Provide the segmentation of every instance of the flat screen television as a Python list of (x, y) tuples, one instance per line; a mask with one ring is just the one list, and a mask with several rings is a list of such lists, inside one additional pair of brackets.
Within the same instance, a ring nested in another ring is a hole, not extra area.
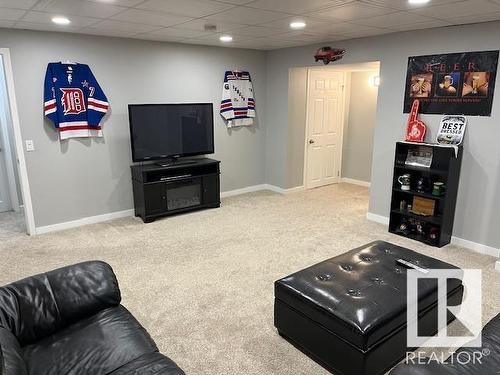
[(205, 154), (214, 153), (213, 116), (213, 103), (187, 103), (185, 104), (132, 104), (128, 106), (133, 161), (136, 162)]

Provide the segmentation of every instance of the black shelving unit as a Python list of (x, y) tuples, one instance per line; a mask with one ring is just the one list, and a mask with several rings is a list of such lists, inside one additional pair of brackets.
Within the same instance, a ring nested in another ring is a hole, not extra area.
[[(396, 234), (434, 246), (441, 247), (451, 242), (456, 203), (459, 184), (461, 163), (464, 150), (459, 146), (457, 151), (452, 147), (436, 145), (402, 142), (398, 142), (396, 146), (389, 228), (389, 232)], [(409, 211), (405, 208), (401, 209), (401, 202), (404, 201), (408, 204), (412, 204), (415, 196), (431, 199), (435, 201), (435, 216), (427, 216), (419, 215)], [(432, 148), (433, 156), (430, 167), (422, 167), (405, 164), (410, 148), (428, 147)], [(397, 178), (404, 174), (411, 174), (410, 191), (402, 190)], [(437, 196), (432, 194), (432, 184), (439, 181), (444, 183), (446, 187), (444, 194)], [(423, 177), (429, 181), (428, 191), (417, 191), (418, 180)], [(435, 239), (428, 236), (431, 231), (437, 234)], [(408, 224), (404, 232), (400, 227), (402, 223)], [(417, 227), (421, 228), (422, 232), (417, 231)]]

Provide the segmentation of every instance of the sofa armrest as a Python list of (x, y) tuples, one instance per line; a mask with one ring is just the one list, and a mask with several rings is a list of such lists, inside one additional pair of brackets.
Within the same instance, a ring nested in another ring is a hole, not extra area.
[(10, 330), (16, 337), (22, 346), (35, 342), (68, 325), (81, 319), (92, 315), (106, 308), (118, 305), (121, 299), (118, 283), (111, 267), (106, 263), (99, 261), (90, 261), (58, 269), (21, 280), (0, 288), (0, 326)]
[(0, 374), (5, 375), (27, 375), (28, 373), (20, 345), (15, 336), (9, 331), (3, 328), (0, 328)]

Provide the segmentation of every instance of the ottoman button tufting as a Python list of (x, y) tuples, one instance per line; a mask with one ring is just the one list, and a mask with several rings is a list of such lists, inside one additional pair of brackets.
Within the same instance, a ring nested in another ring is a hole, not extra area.
[(362, 260), (366, 262), (370, 262), (372, 261), (372, 257), (368, 255), (361, 255), (360, 259), (361, 257), (361, 261)]
[(348, 271), (348, 272), (353, 270), (353, 267), (350, 265), (341, 265), (341, 268), (346, 271)]
[(374, 277), (373, 276), (372, 281), (377, 284), (382, 284), (383, 282), (382, 278), (378, 277)]
[(331, 275), (327, 274), (319, 274), (321, 275), (317, 275), (316, 278), (320, 281), (327, 281), (331, 279), (332, 277)]

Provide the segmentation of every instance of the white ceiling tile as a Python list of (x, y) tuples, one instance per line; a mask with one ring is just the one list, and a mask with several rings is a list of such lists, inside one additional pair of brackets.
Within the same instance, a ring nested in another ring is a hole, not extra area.
[(433, 21), (427, 17), (420, 15), (410, 13), (406, 12), (398, 12), (387, 15), (377, 16), (359, 20), (355, 22), (361, 25), (377, 27), (388, 28), (387, 27), (411, 24), (422, 22)]
[(31, 8), (37, 1), (38, 0), (0, 0), (0, 8), (4, 7), (6, 8), (27, 9)]
[(224, 12), (222, 12), (205, 18), (212, 20), (221, 21), (229, 21), (237, 23), (241, 23), (249, 25), (253, 25), (265, 22), (269, 22), (275, 20), (288, 17), (289, 15), (284, 13), (261, 10), (252, 8), (242, 7), (236, 7)]
[(277, 35), (283, 31), (276, 28), (265, 27), (261, 26), (248, 26), (246, 27), (240, 28), (231, 32), (231, 35), (241, 35), (249, 37), (254, 37), (256, 38), (269, 36), (273, 35)]
[(205, 19), (197, 19), (189, 21), (175, 26), (178, 28), (184, 29), (201, 31), (205, 31), (205, 25), (216, 25), (216, 32), (225, 32), (236, 29), (241, 28), (245, 26), (244, 24), (240, 24), (232, 23), (221, 21), (217, 21)]
[(443, 27), (450, 26), (451, 24), (450, 22), (439, 20), (432, 20), (430, 21), (416, 23), (394, 25), (387, 28), (389, 28), (394, 31), (406, 31), (426, 29), (430, 28)]
[(453, 24), (457, 25), (462, 24), (475, 23), (488, 22), (493, 21), (500, 20), (500, 12), (492, 12), (492, 13), (477, 15), (472, 15), (474, 16), (469, 15), (464, 17), (458, 17), (450, 18), (446, 21), (448, 21)]
[(145, 0), (85, 0), (88, 1), (104, 4), (102, 3), (116, 5), (126, 7), (132, 7), (139, 4)]
[(361, 2), (373, 5), (382, 6), (395, 9), (402, 10), (413, 10), (426, 7), (445, 4), (449, 4), (464, 0), (432, 0), (431, 2), (423, 4), (411, 4), (406, 0), (361, 0)]
[(276, 11), (280, 11), (293, 14), (301, 14), (305, 12), (332, 6), (337, 5), (341, 5), (353, 0), (283, 0), (282, 0), (258, 0), (246, 5), (250, 7), (268, 10)]
[(259, 26), (263, 26), (277, 28), (283, 30), (290, 30), (290, 24), (291, 22), (300, 20), (306, 23), (306, 27), (304, 30), (308, 31), (310, 30), (314, 31), (314, 30), (327, 28), (328, 26), (332, 25), (332, 21), (320, 20), (310, 17), (296, 16), (293, 16), (277, 20), (270, 22), (259, 24)]
[(333, 7), (319, 11), (313, 12), (308, 15), (319, 18), (334, 20), (343, 20), (350, 21), (365, 18), (388, 14), (395, 12), (394, 8), (392, 9), (374, 6), (367, 4), (358, 2), (354, 2), (346, 5)]
[(148, 40), (152, 41), (171, 42), (180, 42), (186, 39), (187, 38), (182, 38), (170, 36), (163, 36), (157, 35), (150, 33), (144, 33), (142, 34), (138, 34), (132, 37), (134, 39)]
[(114, 36), (118, 34), (123, 35), (135, 35), (139, 33), (151, 32), (159, 29), (159, 27), (150, 25), (146, 25), (137, 23), (124, 22), (112, 20), (104, 20), (91, 27), (87, 28), (93, 32), (102, 31), (106, 31), (115, 32)]
[(345, 39), (357, 38), (373, 36), (386, 34), (395, 32), (389, 29), (373, 28), (367, 29), (359, 28), (359, 29), (345, 33)]
[(178, 24), (191, 20), (191, 18), (183, 16), (175, 15), (159, 12), (154, 12), (142, 10), (134, 9), (130, 9), (115, 16), (111, 17), (114, 20), (130, 22), (139, 23), (147, 25), (151, 25), (164, 26), (164, 27)]
[[(23, 22), (33, 23), (46, 24), (54, 25), (52, 21), (53, 14), (49, 13), (34, 11), (29, 11), (22, 19)], [(74, 27), (85, 27), (96, 23), (101, 20), (96, 18), (73, 16), (69, 16), (71, 23), (67, 26)], [(58, 29), (64, 29), (67, 25), (56, 25)]]
[[(198, 39), (209, 41), (213, 41), (223, 45), (225, 44), (219, 40), (220, 36), (224, 35), (226, 34), (216, 33), (212, 33), (205, 36), (197, 38)], [(241, 41), (252, 39), (254, 39), (250, 36), (246, 35), (232, 35), (233, 37), (233, 42), (231, 43), (237, 43)]]
[(85, 34), (92, 35), (107, 36), (114, 37), (131, 38), (140, 33), (136, 33), (129, 30), (106, 30), (93, 28), (89, 28), (85, 30)]
[(20, 21), (14, 24), (14, 28), (18, 29), (33, 30), (47, 31), (68, 32), (76, 32), (81, 29), (77, 27), (67, 26), (62, 27), (53, 23), (49, 24), (39, 23), (34, 23), (28, 22)]
[(155, 38), (154, 40), (162, 40), (161, 37), (166, 39), (171, 38), (179, 39), (192, 38), (203, 37), (211, 33), (209, 32), (198, 31), (192, 30), (169, 27), (167, 28), (162, 28), (162, 29), (147, 33), (147, 35), (151, 36)]
[(0, 20), (13, 21), (20, 19), (26, 12), (25, 10), (14, 9), (10, 9), (4, 8), (5, 9), (0, 9)]
[(236, 5), (245, 5), (250, 3), (256, 0), (212, 0), (210, 1), (215, 1), (221, 3)]
[(0, 27), (3, 28), (12, 28), (14, 26), (15, 22), (15, 21), (0, 20)]
[(468, 0), (463, 2), (454, 3), (450, 6), (446, 5), (431, 6), (429, 7), (421, 8), (411, 11), (411, 12), (436, 18), (444, 19), (445, 20), (453, 18), (471, 16), (486, 14), (493, 12), (500, 12), (500, 4), (493, 3), (485, 0)]
[(55, 0), (47, 3), (37, 4), (33, 10), (37, 10), (49, 12), (60, 15), (74, 15), (99, 18), (108, 18), (124, 10), (125, 8), (112, 5), (108, 3), (97, 3), (88, 1), (76, 0)]
[(144, 3), (137, 6), (137, 8), (154, 11), (159, 11), (188, 16), (192, 18), (196, 18), (223, 11), (235, 7), (233, 5), (211, 1), (201, 0), (149, 0)]
[(374, 28), (376, 27), (362, 25), (346, 22), (337, 22), (329, 24), (329, 26), (319, 30), (316, 32), (321, 32), (331, 34), (345, 34), (355, 32), (363, 32), (368, 33), (373, 32), (375, 33), (379, 31), (379, 28)]
[(275, 39), (282, 40), (280, 39), (293, 41), (308, 42), (312, 43), (316, 41), (324, 40), (325, 36), (324, 35), (320, 35), (310, 34), (305, 32), (299, 31), (293, 31), (289, 32), (276, 35), (271, 38)]

